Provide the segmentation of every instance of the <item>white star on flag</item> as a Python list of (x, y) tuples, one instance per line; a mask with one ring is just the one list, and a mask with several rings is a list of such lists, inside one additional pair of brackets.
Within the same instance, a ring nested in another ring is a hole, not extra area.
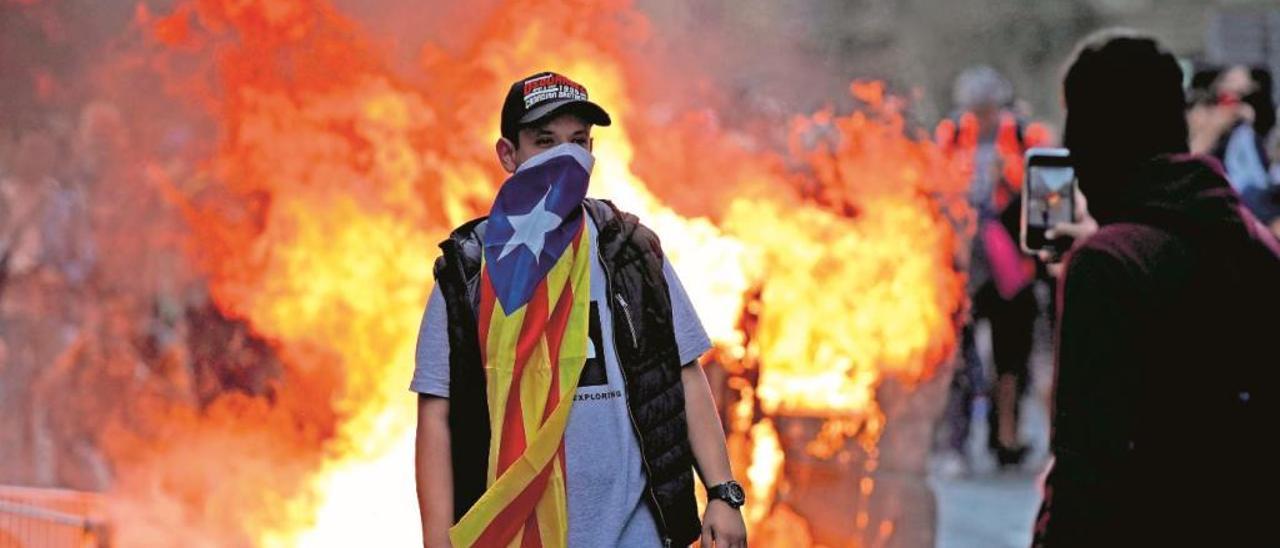
[(546, 200), (552, 190), (548, 188), (541, 200), (526, 214), (508, 216), (508, 220), (515, 232), (504, 246), (498, 258), (500, 260), (522, 245), (533, 253), (536, 263), (540, 261), (540, 256), (544, 246), (547, 233), (559, 227), (563, 219), (546, 208)]

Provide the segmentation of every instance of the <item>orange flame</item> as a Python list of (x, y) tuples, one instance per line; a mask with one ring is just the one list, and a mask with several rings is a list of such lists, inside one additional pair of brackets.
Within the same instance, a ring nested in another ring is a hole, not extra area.
[[(737, 203), (726, 223), (751, 240), (749, 247), (768, 252), (769, 283), (764, 290), (760, 334), (763, 363), (760, 397), (767, 412), (856, 414), (875, 411), (874, 390), (886, 372), (911, 382), (928, 376), (954, 346), (953, 316), (963, 303), (962, 279), (954, 272), (954, 232), (937, 203), (953, 201), (963, 187), (963, 174), (926, 141), (907, 139), (897, 105), (884, 101), (882, 88), (875, 84), (853, 84), (853, 94), (867, 103), (871, 114), (859, 112), (841, 119), (824, 113), (797, 122), (793, 145), (808, 161), (821, 188), (818, 200), (828, 204), (826, 209), (771, 200)], [(830, 213), (830, 209), (853, 210), (853, 216)]]
[[(665, 124), (646, 111), (645, 77), (652, 68), (626, 46), (647, 37), (647, 21), (622, 0), (600, 3), (505, 0), (455, 56), (428, 44), (421, 57), (429, 83), (414, 86), (395, 76), (354, 25), (323, 0), (190, 0), (159, 19), (140, 7), (137, 19), (153, 32), (158, 67), (192, 56), (215, 59), (213, 85), (176, 85), (183, 93), (203, 89), (221, 136), (206, 176), (217, 182), (217, 191), (191, 191), (187, 185), (164, 181), (192, 221), (195, 245), (217, 305), (271, 341), (287, 368), (273, 400), (225, 397), (203, 412), (164, 410), (160, 438), (123, 445), (115, 515), (120, 544), (189, 544), (196, 535), (209, 545), (410, 545), (419, 537), (411, 465), (413, 402), (405, 387), (436, 243), (450, 227), (484, 212), (502, 176), (488, 148), (497, 134), (498, 101), (511, 79), (549, 67), (573, 75), (612, 113), (618, 127), (597, 130), (592, 194), (614, 200), (658, 231), (722, 357), (745, 359), (748, 334), (758, 347), (759, 385), (744, 401), (758, 401), (764, 412), (838, 417), (837, 436), (861, 436), (873, 447), (883, 419), (875, 399), (877, 386), (889, 375), (911, 384), (929, 375), (954, 346), (953, 317), (964, 299), (953, 263), (955, 234), (946, 220), (964, 176), (926, 138), (908, 133), (897, 104), (878, 83), (858, 83), (850, 90), (867, 108), (844, 118), (827, 112), (795, 120), (792, 154), (808, 163), (807, 189), (797, 193), (779, 155), (747, 151), (696, 115)], [(738, 412), (737, 433), (750, 432), (751, 522), (761, 523), (778, 488), (783, 452), (770, 420), (755, 422)], [(673, 182), (712, 188), (722, 203), (669, 206), (684, 189)], [(739, 328), (746, 293), (759, 287), (759, 324), (754, 334)], [(652, 134), (692, 149), (665, 156)]]

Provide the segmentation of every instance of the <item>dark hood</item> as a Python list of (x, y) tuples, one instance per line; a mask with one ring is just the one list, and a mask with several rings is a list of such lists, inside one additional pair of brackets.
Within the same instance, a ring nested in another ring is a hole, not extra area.
[(1143, 164), (1124, 188), (1091, 191), (1086, 184), (1085, 191), (1090, 210), (1099, 223), (1134, 222), (1164, 226), (1171, 224), (1198, 231), (1248, 231), (1252, 220), (1242, 207), (1239, 196), (1231, 187), (1219, 163), (1210, 157), (1185, 154), (1159, 156)]

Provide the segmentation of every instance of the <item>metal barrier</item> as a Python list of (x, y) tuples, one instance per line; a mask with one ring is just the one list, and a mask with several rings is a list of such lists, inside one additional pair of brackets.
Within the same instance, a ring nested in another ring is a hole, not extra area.
[(109, 548), (109, 535), (105, 521), (102, 516), (102, 497), (98, 494), (71, 490), (0, 486), (0, 548)]

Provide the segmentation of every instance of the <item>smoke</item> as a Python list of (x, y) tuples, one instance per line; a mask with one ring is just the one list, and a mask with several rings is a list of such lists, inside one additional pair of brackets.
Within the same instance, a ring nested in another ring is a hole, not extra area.
[[(102, 489), (110, 483), (111, 471), (101, 450), (104, 429), (127, 414), (134, 398), (172, 390), (170, 366), (174, 323), (181, 323), (166, 303), (192, 288), (195, 274), (179, 251), (180, 224), (162, 198), (140, 181), (146, 179), (139, 149), (182, 163), (181, 150), (160, 148), (156, 133), (130, 122), (161, 110), (141, 99), (152, 95), (141, 80), (108, 93), (102, 83), (113, 78), (111, 70), (128, 60), (102, 53), (127, 34), (132, 8), (121, 4), (69, 2), (8, 2), (0, 6), (0, 184), (4, 191), (0, 211), (0, 254), (6, 267), (0, 277), (0, 403), (5, 442), (0, 442), (0, 482)], [(162, 119), (148, 127), (167, 132)]]
[[(0, 252), (0, 456), (0, 482), (113, 492), (109, 512), (121, 528), (117, 540), (127, 545), (249, 544), (254, 528), (280, 519), (273, 507), (302, 488), (302, 481), (316, 466), (336, 418), (328, 399), (338, 381), (323, 369), (306, 377), (287, 372), (276, 345), (210, 296), (208, 250), (200, 247), (197, 215), (211, 212), (252, 223), (262, 203), (231, 196), (207, 168), (216, 151), (218, 123), (206, 100), (214, 57), (157, 55), (145, 4), (69, 0), (0, 3)], [(311, 400), (284, 397), (285, 384), (306, 392)], [(259, 490), (239, 493), (247, 482)]]

